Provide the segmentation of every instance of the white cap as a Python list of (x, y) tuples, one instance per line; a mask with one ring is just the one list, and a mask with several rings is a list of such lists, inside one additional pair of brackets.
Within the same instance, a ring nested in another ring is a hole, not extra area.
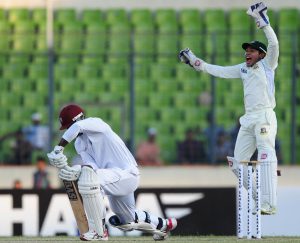
[(149, 128), (148, 130), (148, 134), (151, 135), (156, 135), (157, 132), (155, 128)]
[(41, 119), (41, 114), (39, 113), (34, 113), (33, 115), (32, 113), (31, 119), (34, 121), (40, 121)]

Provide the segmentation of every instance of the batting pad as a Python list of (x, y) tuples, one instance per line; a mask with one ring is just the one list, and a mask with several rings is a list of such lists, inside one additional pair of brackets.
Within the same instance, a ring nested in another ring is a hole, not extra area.
[(84, 206), (87, 216), (90, 230), (92, 229), (96, 231), (100, 236), (103, 236), (105, 224), (105, 212), (104, 200), (102, 194), (100, 190), (100, 185), (99, 181), (98, 176), (94, 170), (90, 167), (84, 166), (82, 169), (78, 184), (79, 193), (81, 194), (83, 201)]

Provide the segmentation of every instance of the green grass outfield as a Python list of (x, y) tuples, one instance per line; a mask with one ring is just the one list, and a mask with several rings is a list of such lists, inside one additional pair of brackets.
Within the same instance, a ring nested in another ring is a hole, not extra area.
[[(300, 243), (300, 237), (266, 237), (261, 240), (250, 240), (242, 239), (238, 240), (235, 236), (172, 236), (163, 242), (193, 243), (200, 242), (211, 242), (216, 243), (223, 242), (227, 243), (234, 242), (258, 242), (256, 241), (267, 243), (287, 243), (291, 242), (296, 243), (296, 242)], [(10, 243), (21, 242), (31, 242), (29, 243), (35, 242), (40, 243), (45, 242), (50, 243), (48, 242), (66, 243), (83, 242), (75, 237), (71, 237), (62, 236), (58, 237), (0, 237), (0, 242)], [(154, 242), (151, 236), (147, 237), (110, 237), (108, 242), (115, 242), (122, 243), (122, 242), (126, 243), (133, 242), (133, 243)]]

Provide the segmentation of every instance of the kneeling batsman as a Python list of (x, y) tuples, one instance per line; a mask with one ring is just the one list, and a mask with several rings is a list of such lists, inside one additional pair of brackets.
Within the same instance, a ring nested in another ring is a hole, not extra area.
[[(104, 194), (101, 188), (98, 176), (96, 172), (91, 167), (87, 166), (74, 165), (73, 167), (68, 166), (67, 158), (63, 153), (64, 146), (55, 146), (54, 150), (48, 154), (50, 164), (60, 169), (59, 174), (59, 178), (66, 181), (74, 181), (78, 180), (78, 188), (83, 200), (83, 204), (87, 215), (89, 230), (85, 233), (81, 234), (80, 239), (85, 241), (108, 240), (108, 233), (105, 227), (105, 218), (106, 210), (104, 204)], [(117, 215), (110, 217), (109, 222), (112, 226), (123, 231), (127, 231), (138, 230), (143, 232), (152, 234), (154, 240), (164, 240), (168, 236), (168, 232), (176, 227), (177, 223), (176, 219), (164, 219), (158, 218), (158, 225), (152, 223), (152, 221), (155, 217), (144, 211), (136, 210), (135, 213), (135, 221), (124, 224)]]
[[(60, 169), (59, 174), (59, 178), (66, 181), (74, 181), (78, 180), (78, 188), (83, 200), (83, 204), (87, 215), (89, 231), (81, 235), (80, 239), (84, 241), (108, 240), (108, 233), (105, 224), (105, 220), (106, 210), (104, 204), (104, 196), (103, 192), (100, 188), (100, 184), (97, 173), (90, 167), (77, 165), (70, 167), (67, 162), (67, 158), (63, 153), (63, 146), (55, 146), (54, 150), (50, 153), (47, 154), (49, 159), (50, 164)], [(151, 221), (152, 215), (144, 211), (136, 210), (134, 221), (125, 224), (121, 223), (120, 218), (116, 215), (109, 218), (109, 223), (114, 227), (126, 232), (127, 231), (138, 230), (143, 232), (152, 234), (154, 240), (164, 240), (168, 236), (168, 232), (176, 227), (177, 223), (176, 219), (167, 219), (165, 224), (162, 219), (158, 218), (159, 223), (163, 228), (154, 225)]]

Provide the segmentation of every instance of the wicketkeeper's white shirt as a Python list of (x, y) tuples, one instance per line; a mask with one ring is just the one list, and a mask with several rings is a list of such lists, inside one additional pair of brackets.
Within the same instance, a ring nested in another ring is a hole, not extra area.
[(237, 65), (224, 67), (210, 64), (203, 62), (203, 71), (208, 73), (214, 76), (224, 78), (241, 78), (243, 83), (244, 95), (244, 101), (245, 109), (246, 113), (250, 113), (259, 111), (264, 110), (269, 108), (274, 109), (276, 105), (275, 100), (274, 69), (275, 70), (278, 64), (279, 49), (278, 42), (276, 35), (273, 30), (271, 26), (267, 26), (263, 28), (263, 30), (268, 40), (268, 44), (266, 57), (255, 64), (251, 67), (247, 67), (245, 62)]
[(131, 173), (138, 174), (137, 164), (134, 158), (120, 137), (113, 131), (109, 125), (99, 118), (86, 118), (86, 119), (78, 121), (71, 126), (64, 134), (62, 138), (69, 142), (70, 142), (76, 138), (75, 144), (75, 148), (77, 152), (81, 157), (84, 164), (92, 166), (95, 170), (100, 169), (114, 168), (118, 168), (132, 172)]

